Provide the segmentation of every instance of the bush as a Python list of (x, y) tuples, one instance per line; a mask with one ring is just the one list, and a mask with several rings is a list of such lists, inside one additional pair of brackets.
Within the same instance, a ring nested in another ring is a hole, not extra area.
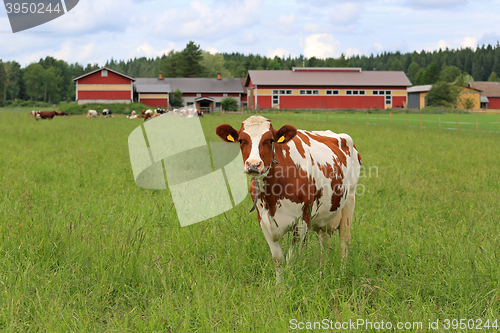
[(222, 109), (230, 111), (236, 111), (238, 108), (238, 104), (237, 100), (231, 97), (226, 97), (221, 101), (221, 105)]
[(427, 96), (428, 106), (437, 106), (454, 107), (457, 105), (457, 101), (459, 93), (459, 89), (456, 85), (445, 82), (438, 82), (432, 86), (431, 90), (428, 92)]

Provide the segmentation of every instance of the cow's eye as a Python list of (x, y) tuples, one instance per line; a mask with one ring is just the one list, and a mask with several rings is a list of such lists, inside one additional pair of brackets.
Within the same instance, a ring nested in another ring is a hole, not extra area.
[(242, 144), (243, 143), (242, 140), (239, 140), (239, 143)]

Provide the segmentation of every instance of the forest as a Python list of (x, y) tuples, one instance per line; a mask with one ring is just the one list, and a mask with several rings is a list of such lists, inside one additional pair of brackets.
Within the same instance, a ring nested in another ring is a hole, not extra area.
[[(246, 77), (248, 70), (288, 70), (294, 67), (360, 67), (364, 70), (379, 70), (404, 71), (413, 85), (433, 84), (437, 82), (457, 82), (463, 85), (471, 81), (500, 81), (500, 44), (479, 46), (474, 49), (470, 48), (451, 49), (405, 53), (397, 52), (385, 52), (375, 55), (359, 55), (347, 57), (343, 53), (340, 57), (326, 59), (284, 56), (272, 58), (256, 54), (228, 53), (220, 53), (212, 54), (203, 50), (191, 40), (182, 51), (172, 51), (160, 57), (152, 58), (143, 57), (126, 60), (116, 60), (112, 58), (103, 65), (132, 77), (156, 77), (161, 70), (164, 77), (217, 77), (217, 73), (221, 73), (223, 77)], [(99, 64), (87, 64), (71, 63), (48, 56), (24, 67), (15, 60), (0, 60), (0, 106), (28, 106), (36, 102), (46, 104), (75, 101), (75, 86), (72, 79), (99, 68)]]

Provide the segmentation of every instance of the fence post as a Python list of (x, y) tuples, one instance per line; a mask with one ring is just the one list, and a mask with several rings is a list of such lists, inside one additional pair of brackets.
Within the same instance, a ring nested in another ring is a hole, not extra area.
[(456, 116), (457, 128), (457, 134), (459, 131), (459, 122), (458, 115)]
[(347, 125), (347, 112), (345, 112), (345, 122)]

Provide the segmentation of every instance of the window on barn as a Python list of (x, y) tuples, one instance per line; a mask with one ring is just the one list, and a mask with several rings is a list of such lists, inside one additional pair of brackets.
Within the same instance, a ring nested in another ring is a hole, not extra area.
[(187, 102), (187, 106), (193, 105), (195, 103), (191, 102)]
[(302, 95), (306, 94), (306, 91), (304, 90), (300, 90), (300, 94)]
[(384, 91), (379, 91), (379, 95), (384, 95)]
[(108, 71), (105, 69), (104, 68), (101, 72), (101, 76), (103, 77), (107, 77), (108, 75)]
[(385, 103), (386, 105), (390, 105), (391, 103), (391, 96), (386, 96), (385, 100), (386, 98)]
[(334, 90), (332, 91), (334, 95), (338, 95), (339, 93), (339, 91), (338, 90)]
[[(214, 106), (219, 107), (221, 106), (221, 103), (220, 102), (216, 102), (216, 105)], [(245, 104), (247, 103), (243, 103)], [(245, 106), (246, 106), (247, 105), (245, 105)]]
[(286, 94), (285, 93), (285, 90), (280, 90), (279, 94), (280, 93), (282, 95)]
[(378, 91), (373, 91), (373, 95), (378, 95)]
[(311, 95), (312, 93), (312, 91), (311, 90), (307, 90), (307, 95)]
[(352, 95), (352, 90), (347, 90), (346, 93), (348, 95)]
[(292, 90), (287, 90), (286, 93), (287, 95), (291, 95), (292, 94)]
[(391, 95), (391, 91), (386, 91), (386, 95)]
[(355, 90), (353, 92), (354, 95), (358, 95), (359, 93), (359, 91)]
[(274, 94), (278, 94), (278, 90), (273, 90), (272, 94), (273, 93)]
[(365, 95), (365, 91), (364, 90), (360, 90), (359, 93), (361, 95)]
[(332, 90), (326, 90), (326, 94), (329, 95), (333, 94), (332, 93)]
[(316, 95), (320, 94), (319, 93), (319, 91), (317, 90), (313, 90), (313, 94)]

